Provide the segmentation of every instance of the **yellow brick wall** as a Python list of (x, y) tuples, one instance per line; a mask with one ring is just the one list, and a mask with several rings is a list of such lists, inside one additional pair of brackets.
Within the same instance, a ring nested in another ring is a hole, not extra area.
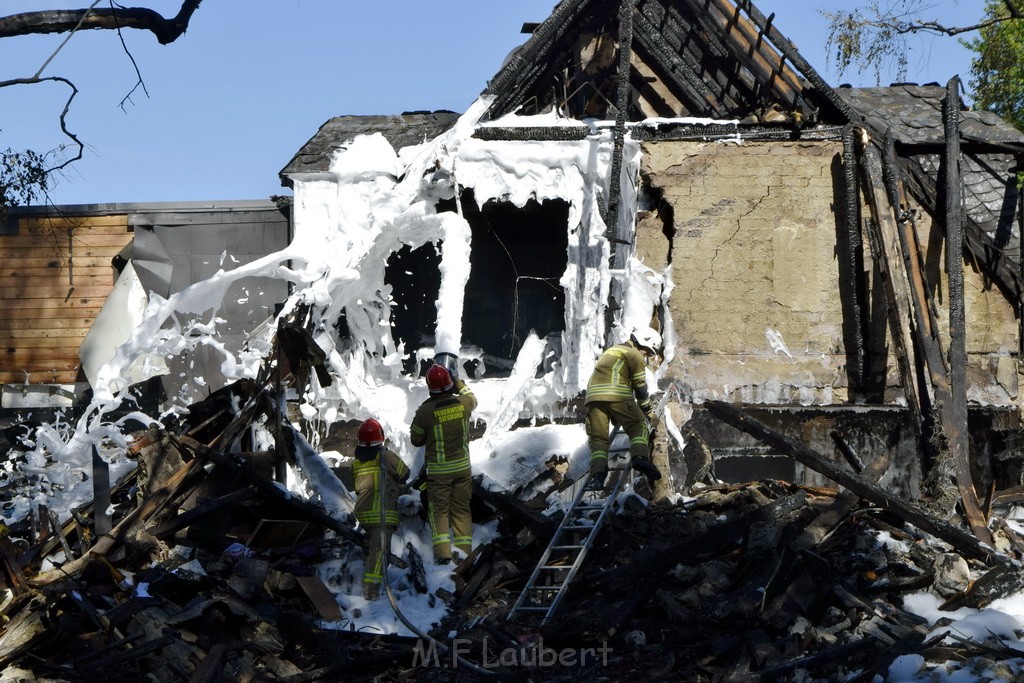
[[(648, 266), (660, 270), (671, 257), (674, 288), (668, 305), (679, 341), (671, 375), (684, 383), (695, 396), (761, 403), (839, 404), (848, 401), (848, 394), (837, 246), (837, 219), (833, 209), (841, 201), (842, 151), (841, 142), (784, 142), (731, 144), (687, 142), (653, 142), (644, 144), (642, 174), (646, 189), (672, 208), (653, 209), (638, 221), (637, 255)], [(1016, 366), (991, 355), (1018, 343), (1012, 305), (998, 291), (985, 289), (979, 273), (965, 272), (970, 376), (976, 390), (998, 402), (1016, 399)], [(790, 354), (773, 350), (765, 332), (777, 331)], [(898, 372), (891, 356), (886, 383), (895, 389), (899, 383)], [(674, 234), (670, 245), (663, 234), (665, 215), (671, 215)], [(929, 235), (930, 221), (922, 220), (922, 235)], [(999, 383), (1014, 385), (1003, 393)]]

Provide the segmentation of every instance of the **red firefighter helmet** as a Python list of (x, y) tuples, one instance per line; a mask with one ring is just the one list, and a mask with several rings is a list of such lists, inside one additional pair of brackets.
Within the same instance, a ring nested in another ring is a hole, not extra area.
[(453, 381), (449, 372), (446, 368), (440, 365), (435, 364), (431, 366), (426, 375), (426, 383), (431, 394), (437, 394), (449, 390), (453, 387)]
[(359, 427), (357, 432), (358, 444), (359, 447), (372, 447), (381, 445), (385, 441), (383, 430), (381, 424), (376, 420), (371, 418), (364, 421)]

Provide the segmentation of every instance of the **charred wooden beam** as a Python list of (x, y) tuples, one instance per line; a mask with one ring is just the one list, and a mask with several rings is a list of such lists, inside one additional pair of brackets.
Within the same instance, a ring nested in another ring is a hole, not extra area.
[(355, 542), (361, 542), (361, 536), (351, 527), (339, 521), (311, 503), (291, 495), (276, 483), (253, 472), (229, 456), (187, 437), (171, 438), (184, 447), (194, 451), (200, 458), (208, 460), (236, 474), (253, 486), (262, 494), (284, 503), (324, 527), (333, 531), (346, 538)]
[(865, 330), (864, 315), (865, 311), (863, 297), (866, 287), (863, 265), (863, 242), (860, 225), (860, 208), (855, 135), (853, 125), (847, 125), (843, 130), (843, 223), (845, 240), (841, 240), (838, 246), (840, 253), (842, 275), (848, 286), (841, 288), (840, 295), (848, 315), (844, 316), (847, 342), (852, 348), (848, 372), (851, 384), (859, 393), (867, 383)]
[(583, 13), (592, 4), (587, 0), (567, 0), (557, 5), (551, 15), (532, 35), (522, 47), (509, 57), (507, 62), (489, 84), (486, 91), (497, 96), (488, 113), (491, 119), (496, 119), (508, 113), (514, 108), (514, 104), (531, 85), (535, 83), (541, 72), (535, 67), (544, 60), (539, 59), (543, 52), (563, 37), (566, 31)]
[(93, 495), (93, 507), (94, 529), (96, 536), (101, 536), (110, 532), (112, 528), (112, 522), (110, 514), (111, 492), (109, 466), (99, 454), (95, 444), (92, 449)]
[(743, 8), (755, 26), (762, 30), (772, 43), (787, 60), (797, 68), (800, 72), (825, 99), (830, 104), (850, 122), (857, 122), (860, 118), (838, 95), (817, 72), (800, 54), (794, 45), (775, 27), (770, 25), (763, 13), (749, 0), (737, 0), (737, 7)]
[(684, 541), (662, 549), (642, 551), (636, 561), (601, 574), (589, 582), (588, 588), (592, 590), (627, 590), (641, 584), (648, 588), (654, 589), (671, 569), (678, 564), (697, 561), (703, 556), (721, 552), (742, 542), (746, 530), (757, 521), (778, 519), (805, 504), (806, 494), (802, 491), (796, 494), (777, 499), (737, 518), (715, 525), (704, 532)]
[[(607, 205), (606, 236), (610, 249), (609, 269), (614, 272), (624, 267), (628, 253), (624, 247), (632, 243), (629, 233), (620, 225), (620, 206), (622, 179), (623, 155), (630, 96), (630, 86), (629, 79), (634, 28), (634, 17), (637, 0), (623, 0), (619, 10), (619, 50), (615, 124), (613, 134), (613, 145)], [(619, 278), (613, 277), (609, 287), (609, 301), (605, 311), (605, 334), (610, 333), (615, 313), (622, 298), (624, 285)]]
[(965, 314), (963, 260), (963, 201), (960, 168), (960, 132), (959, 79), (955, 75), (948, 83), (946, 96), (942, 103), (946, 142), (946, 150), (943, 163), (945, 172), (946, 228), (946, 267), (948, 276), (950, 399), (946, 437), (956, 461), (957, 480), (961, 490), (974, 488), (970, 473), (966, 384)]
[(1014, 566), (1020, 569), (1018, 562), (997, 552), (994, 548), (946, 521), (934, 518), (921, 509), (900, 497), (894, 495), (839, 466), (816, 451), (793, 439), (772, 429), (729, 404), (718, 401), (709, 401), (704, 404), (711, 413), (728, 424), (747, 433), (847, 488), (856, 494), (898, 516), (904, 521), (950, 544), (959, 554), (993, 564)]
[(903, 262), (898, 257), (898, 230), (882, 181), (882, 167), (877, 153), (871, 144), (865, 131), (860, 130), (861, 170), (864, 177), (865, 191), (872, 216), (869, 234), (873, 259), (880, 273), (886, 292), (888, 317), (902, 383), (916, 433), (920, 439), (922, 431), (922, 415), (930, 410), (929, 398), (921, 394), (918, 383), (916, 356), (910, 322), (912, 318), (911, 297), (906, 285), (907, 281)]
[(255, 494), (257, 490), (255, 486), (250, 485), (215, 499), (207, 501), (180, 514), (149, 530), (151, 534), (159, 539), (187, 527), (206, 516), (223, 508), (250, 497)]
[[(815, 546), (855, 508), (860, 499), (858, 495), (849, 490), (844, 490), (839, 492), (831, 505), (802, 530), (800, 534), (791, 544), (795, 549), (808, 549)], [(875, 484), (888, 469), (891, 462), (891, 451), (883, 449), (873, 461), (861, 473), (865, 481)]]
[(1019, 566), (1001, 565), (990, 570), (975, 581), (965, 593), (956, 596), (944, 604), (942, 608), (948, 610), (955, 610), (965, 607), (980, 609), (1003, 597), (1020, 592), (1024, 587), (1024, 575)]

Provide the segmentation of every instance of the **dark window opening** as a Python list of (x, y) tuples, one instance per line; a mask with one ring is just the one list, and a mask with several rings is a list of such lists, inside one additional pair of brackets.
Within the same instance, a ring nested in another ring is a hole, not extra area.
[(393, 338), (396, 344), (403, 343), (405, 351), (409, 356), (404, 363), (404, 370), (411, 373), (416, 371), (415, 351), (419, 348), (433, 345), (437, 322), (436, 303), (440, 286), (441, 276), (439, 268), (441, 260), (439, 251), (430, 243), (415, 249), (405, 246), (391, 255), (387, 262), (384, 282), (392, 287), (391, 321)]
[(507, 374), (530, 331), (535, 331), (540, 337), (564, 331), (565, 294), (559, 282), (567, 267), (568, 233), (568, 203), (561, 200), (529, 201), (522, 209), (510, 203), (491, 200), (479, 209), (471, 189), (462, 194), (463, 214), (472, 229), (472, 261), (463, 314), (463, 343), (483, 348), (488, 377)]

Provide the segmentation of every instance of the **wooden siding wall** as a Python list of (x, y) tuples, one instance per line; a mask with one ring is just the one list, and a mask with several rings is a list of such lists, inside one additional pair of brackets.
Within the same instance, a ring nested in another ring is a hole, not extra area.
[(79, 373), (79, 346), (115, 284), (112, 260), (131, 240), (127, 215), (82, 217), (23, 217), (11, 221), (0, 233), (0, 364), (0, 383), (26, 383), (34, 384), (75, 382)]

